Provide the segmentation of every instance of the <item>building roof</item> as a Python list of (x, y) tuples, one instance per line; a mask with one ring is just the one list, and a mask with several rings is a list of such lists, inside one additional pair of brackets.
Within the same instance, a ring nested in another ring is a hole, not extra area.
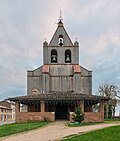
[(78, 93), (70, 92), (52, 92), (54, 93), (42, 94), (38, 94), (30, 95), (15, 97), (9, 98), (10, 101), (34, 101), (32, 100), (39, 101), (47, 101), (51, 100), (49, 101), (54, 100), (55, 102), (55, 100), (59, 101), (63, 100), (67, 100), (68, 102), (68, 100), (72, 101), (83, 100), (81, 99), (86, 100), (106, 100), (106, 101), (110, 99), (107, 97), (100, 96), (94, 95), (90, 95)]
[(4, 106), (0, 105), (0, 109), (2, 109), (13, 110), (11, 108)]
[(11, 102), (6, 100), (2, 100), (4, 101), (0, 101), (0, 105), (3, 106), (10, 108), (11, 108)]

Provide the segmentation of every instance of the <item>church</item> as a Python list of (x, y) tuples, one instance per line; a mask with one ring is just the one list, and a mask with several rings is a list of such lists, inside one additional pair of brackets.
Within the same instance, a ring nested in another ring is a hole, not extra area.
[[(27, 70), (27, 96), (22, 96), (9, 98), (9, 100), (15, 102), (16, 110), (16, 122), (33, 121), (40, 121), (45, 120), (54, 121), (58, 119), (65, 119), (71, 121), (72, 119), (72, 115), (74, 111), (75, 107), (80, 107), (85, 116), (84, 122), (102, 122), (104, 119), (104, 104), (109, 98), (100, 96), (92, 95), (92, 71), (90, 71), (80, 65), (79, 64), (79, 41), (72, 42), (63, 25), (62, 18), (59, 18), (58, 25), (56, 30), (50, 42), (45, 41), (43, 44), (43, 65), (34, 70)], [(27, 107), (27, 112), (20, 112), (20, 104), (25, 104)], [(99, 109), (97, 112), (93, 111), (93, 106), (99, 103)]]

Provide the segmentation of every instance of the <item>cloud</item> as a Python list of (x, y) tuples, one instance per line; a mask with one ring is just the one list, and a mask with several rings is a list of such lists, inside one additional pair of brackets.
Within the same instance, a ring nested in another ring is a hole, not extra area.
[(59, 15), (60, 8), (62, 11), (63, 21), (66, 28), (72, 40), (74, 41), (76, 36), (80, 42), (80, 63), (87, 68), (93, 70), (93, 93), (95, 93), (97, 89), (97, 86), (105, 81), (115, 82), (118, 86), (120, 81), (119, 72), (120, 67), (119, 63), (120, 61), (119, 57), (120, 47), (120, 18), (120, 8), (119, 10), (120, 0), (90, 0), (92, 1), (84, 0), (64, 0), (51, 0), (53, 1), (47, 0), (22, 0), (18, 1), (12, 0), (8, 0), (4, 1), (0, 1), (0, 69), (1, 67), (0, 74), (1, 78), (0, 83), (0, 99), (4, 99), (6, 96), (21, 95), (26, 94), (26, 70), (30, 69), (34, 69), (42, 65), (43, 60), (42, 57), (42, 44), (45, 37), (49, 43), (56, 29)]

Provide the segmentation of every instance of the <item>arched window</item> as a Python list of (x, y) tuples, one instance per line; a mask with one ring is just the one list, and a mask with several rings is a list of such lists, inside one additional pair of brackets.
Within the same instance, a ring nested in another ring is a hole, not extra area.
[(63, 39), (63, 35), (59, 35), (58, 44), (59, 46), (63, 46), (64, 42)]
[(68, 48), (65, 52), (65, 63), (71, 63), (71, 52)]
[(52, 51), (51, 49), (51, 63), (57, 63), (57, 52), (54, 48)]

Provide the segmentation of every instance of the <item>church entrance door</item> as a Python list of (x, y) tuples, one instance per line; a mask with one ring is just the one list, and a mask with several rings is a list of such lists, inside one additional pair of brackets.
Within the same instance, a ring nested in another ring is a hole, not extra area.
[(56, 112), (55, 116), (56, 114), (56, 119), (67, 119), (67, 115), (68, 109), (67, 105), (62, 104), (61, 106), (61, 103), (58, 103), (56, 106)]

